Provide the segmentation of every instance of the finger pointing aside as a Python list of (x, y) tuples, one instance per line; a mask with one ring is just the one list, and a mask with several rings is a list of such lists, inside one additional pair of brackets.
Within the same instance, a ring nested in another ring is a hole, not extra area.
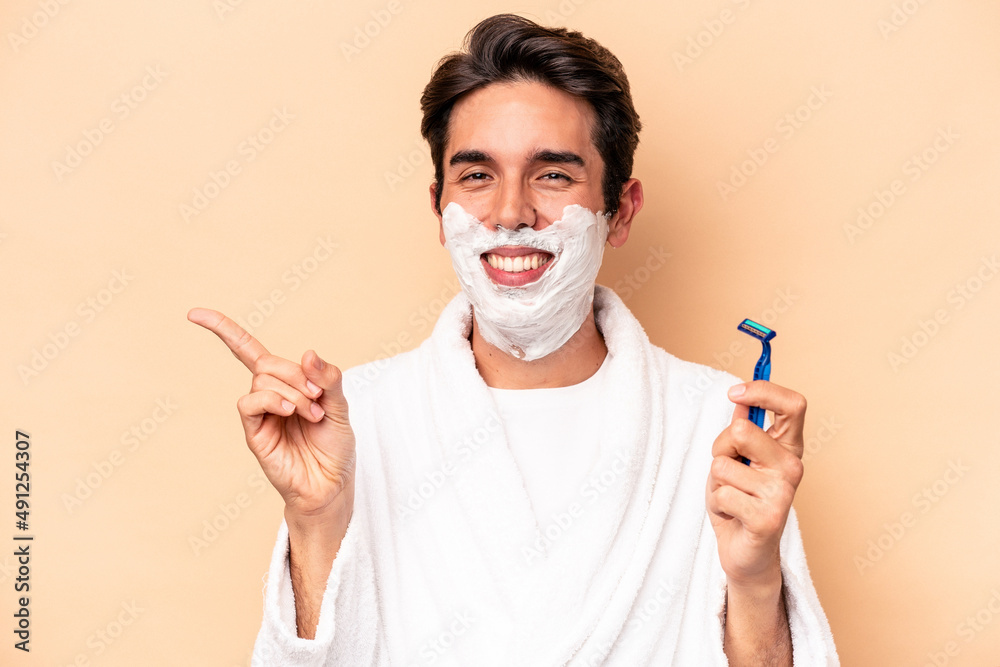
[(215, 333), (229, 348), (236, 357), (251, 371), (255, 372), (256, 361), (259, 357), (268, 353), (264, 346), (240, 326), (222, 313), (209, 309), (195, 308), (188, 312), (188, 320)]

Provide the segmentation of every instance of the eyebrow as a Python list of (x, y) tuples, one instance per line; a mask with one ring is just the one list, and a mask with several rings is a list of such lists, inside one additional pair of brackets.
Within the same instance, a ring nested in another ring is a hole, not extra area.
[(529, 162), (540, 162), (556, 164), (569, 164), (581, 167), (585, 167), (585, 162), (580, 155), (567, 151), (561, 151), (539, 150), (532, 154)]
[(494, 161), (490, 155), (482, 151), (476, 150), (463, 150), (455, 153), (449, 161), (449, 166), (454, 166), (464, 164), (484, 162), (489, 163)]
[[(584, 167), (586, 161), (579, 155), (569, 151), (555, 151), (543, 149), (538, 149), (529, 156), (528, 162), (539, 162), (555, 164), (567, 164)], [(449, 166), (474, 163), (492, 163), (496, 161), (490, 154), (480, 150), (471, 149), (456, 152), (449, 160)]]

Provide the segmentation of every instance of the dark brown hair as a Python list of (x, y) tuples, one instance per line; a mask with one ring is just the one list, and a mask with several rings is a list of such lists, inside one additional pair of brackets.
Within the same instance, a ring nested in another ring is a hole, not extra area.
[(420, 133), (429, 142), (437, 187), (435, 206), (440, 213), (444, 153), (451, 110), (462, 96), (493, 83), (521, 81), (539, 81), (586, 100), (594, 110), (596, 118), (593, 141), (604, 162), (602, 185), (606, 212), (616, 212), (622, 185), (630, 178), (641, 124), (632, 102), (628, 81), (620, 61), (603, 46), (579, 33), (562, 28), (546, 28), (517, 15), (501, 14), (483, 20), (468, 33), (461, 51), (448, 55), (440, 61), (421, 97), (422, 120)]

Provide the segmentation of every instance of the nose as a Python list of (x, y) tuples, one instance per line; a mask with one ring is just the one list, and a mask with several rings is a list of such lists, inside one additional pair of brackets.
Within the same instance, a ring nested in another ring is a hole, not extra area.
[(512, 179), (505, 179), (497, 190), (497, 198), (494, 203), (493, 215), (490, 216), (491, 226), (502, 227), (513, 230), (523, 227), (535, 227), (537, 215), (535, 209), (530, 202), (524, 187), (519, 181)]

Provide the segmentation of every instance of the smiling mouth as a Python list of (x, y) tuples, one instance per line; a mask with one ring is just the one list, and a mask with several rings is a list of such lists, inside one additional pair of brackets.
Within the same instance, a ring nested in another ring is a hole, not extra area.
[(509, 273), (519, 273), (526, 271), (537, 269), (546, 264), (551, 260), (552, 256), (547, 253), (534, 252), (529, 255), (521, 255), (514, 257), (501, 255), (494, 253), (486, 253), (483, 255), (488, 263), (494, 268)]
[(521, 286), (537, 280), (549, 266), (554, 258), (552, 254), (532, 248), (504, 246), (482, 254), (480, 257), (487, 274), (494, 282), (506, 286)]

